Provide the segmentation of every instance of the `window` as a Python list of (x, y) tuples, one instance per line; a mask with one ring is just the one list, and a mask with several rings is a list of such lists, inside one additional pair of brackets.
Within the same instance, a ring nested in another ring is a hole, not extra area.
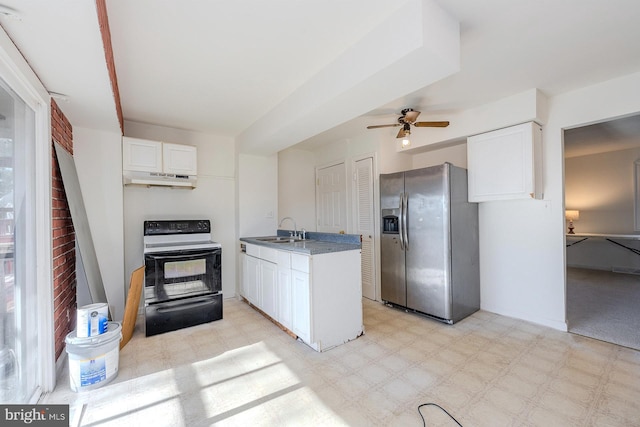
[(4, 32), (0, 28), (0, 403), (35, 403), (42, 392), (51, 390), (55, 384), (53, 313), (53, 296), (51, 266), (51, 139), (49, 115), (49, 96)]
[(29, 354), (38, 354), (37, 325), (37, 314), (28, 303), (37, 301), (37, 292), (33, 266), (30, 260), (35, 258), (34, 237), (33, 192), (32, 188), (34, 180), (33, 149), (35, 113), (1, 81), (0, 84), (0, 402), (27, 402), (36, 388), (37, 360)]

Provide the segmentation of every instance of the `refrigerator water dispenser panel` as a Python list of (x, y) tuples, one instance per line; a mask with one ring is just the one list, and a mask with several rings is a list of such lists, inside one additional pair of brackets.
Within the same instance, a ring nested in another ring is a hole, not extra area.
[(383, 228), (383, 233), (398, 234), (399, 230), (398, 215), (392, 210), (382, 210), (383, 218), (382, 222)]

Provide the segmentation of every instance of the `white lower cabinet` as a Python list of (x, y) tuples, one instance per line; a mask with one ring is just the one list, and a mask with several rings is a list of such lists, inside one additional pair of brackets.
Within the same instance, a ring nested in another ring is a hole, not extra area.
[(243, 258), (243, 269), (241, 290), (241, 294), (250, 302), (271, 317), (277, 320), (278, 314), (278, 302), (279, 298), (278, 289), (278, 273), (277, 264), (271, 261), (278, 252), (272, 249), (268, 252), (263, 251), (266, 259), (261, 258), (260, 248), (253, 245), (247, 245), (247, 252)]
[(278, 320), (279, 323), (288, 329), (292, 330), (292, 274), (290, 264), (290, 253), (287, 251), (278, 251)]
[(299, 254), (291, 254), (292, 293), (292, 330), (300, 339), (309, 344), (313, 343), (312, 336), (311, 289), (311, 285), (310, 276), (312, 257)]
[(239, 254), (240, 260), (240, 265), (241, 265), (239, 281), (239, 287), (238, 291), (241, 296), (245, 295), (244, 289), (245, 283), (244, 277), (246, 273), (247, 268), (246, 265), (246, 260), (247, 256), (245, 252), (241, 251)]
[(278, 321), (278, 301), (277, 278), (277, 264), (263, 260), (260, 260), (259, 264), (260, 266), (260, 277), (261, 297), (260, 308), (268, 315)]
[(301, 339), (308, 344), (312, 344), (311, 329), (311, 314), (310, 287), (309, 274), (300, 271), (292, 270), (292, 331)]
[(259, 294), (260, 288), (259, 282), (260, 278), (260, 272), (259, 259), (253, 256), (247, 254), (245, 260), (245, 270), (243, 276), (244, 285), (243, 286), (244, 296), (248, 301), (257, 306), (259, 306), (260, 296)]
[(312, 256), (284, 250), (277, 250), (256, 245), (246, 244), (247, 251), (243, 261), (243, 269), (241, 290), (245, 298), (264, 313), (294, 333), (303, 341), (317, 351), (324, 351), (356, 338), (363, 333), (361, 277), (361, 250), (356, 250), (316, 255)]

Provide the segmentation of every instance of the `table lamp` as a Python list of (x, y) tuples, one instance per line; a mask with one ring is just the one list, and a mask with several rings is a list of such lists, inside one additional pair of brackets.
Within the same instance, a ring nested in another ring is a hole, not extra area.
[(579, 220), (579, 211), (577, 210), (566, 210), (565, 213), (565, 219), (569, 221), (568, 230), (568, 234), (575, 234), (574, 231), (573, 221), (575, 220), (575, 221)]

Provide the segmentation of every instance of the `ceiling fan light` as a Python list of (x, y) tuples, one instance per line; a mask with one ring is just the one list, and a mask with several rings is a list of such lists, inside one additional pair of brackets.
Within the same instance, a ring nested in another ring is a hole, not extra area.
[(405, 129), (405, 133), (402, 140), (402, 148), (406, 148), (410, 146), (411, 144), (411, 142), (409, 138), (410, 136), (410, 131), (409, 129)]

